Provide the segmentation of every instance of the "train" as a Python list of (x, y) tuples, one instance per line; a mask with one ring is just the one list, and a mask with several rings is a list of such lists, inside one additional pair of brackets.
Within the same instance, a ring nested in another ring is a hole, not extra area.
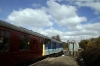
[(0, 66), (12, 66), (26, 62), (33, 60), (35, 60), (43, 57), (50, 56), (58, 56), (60, 53), (60, 55), (63, 54), (63, 45), (61, 41), (58, 41), (54, 39), (50, 38), (47, 36), (45, 36), (39, 33), (35, 32), (31, 30), (29, 30), (25, 28), (11, 24), (2, 20), (0, 20)]

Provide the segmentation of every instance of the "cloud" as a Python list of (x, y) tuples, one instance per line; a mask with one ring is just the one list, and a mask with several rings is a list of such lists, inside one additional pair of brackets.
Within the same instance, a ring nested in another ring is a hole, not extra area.
[[(11, 23), (16, 25), (19, 26), (23, 26), (21, 27), (25, 26), (26, 28), (26, 26), (30, 29), (34, 31), (50, 37), (57, 35), (57, 34), (60, 35), (62, 41), (73, 40), (80, 41), (82, 39), (87, 39), (93, 37), (97, 37), (99, 34), (100, 36), (99, 32), (100, 34), (100, 30), (99, 28), (100, 22), (95, 23), (91, 24), (81, 24), (82, 22), (86, 22), (87, 20), (87, 18), (83, 16), (79, 16), (77, 13), (78, 9), (75, 6), (62, 4), (57, 3), (55, 0), (48, 0), (47, 2), (47, 6), (49, 7), (44, 7), (40, 6), (42, 7), (34, 9), (33, 8), (29, 8), (21, 9), (17, 11), (18, 10), (13, 10), (13, 12), (8, 15), (7, 21), (11, 22)], [(66, 30), (66, 32), (65, 32), (61, 30), (56, 29), (58, 28), (53, 28), (55, 27), (55, 23), (58, 24), (58, 27), (63, 26)], [(37, 5), (37, 4), (33, 4), (34, 7), (39, 5)], [(62, 1), (64, 0), (60, 0), (58, 1)], [(47, 27), (49, 28), (46, 28)]]
[[(37, 32), (42, 34), (46, 36), (53, 37), (51, 36), (59, 35), (62, 41), (67, 42), (67, 40), (71, 40), (69, 41), (74, 40), (75, 40), (79, 42), (79, 41), (83, 39), (87, 39), (95, 37), (99, 37), (97, 36), (100, 35), (99, 33), (100, 33), (100, 32), (96, 31), (96, 30), (89, 30), (83, 27), (87, 26), (89, 25), (83, 25), (85, 26), (81, 26), (83, 30), (77, 31), (78, 30), (73, 31), (69, 31), (65, 32), (58, 30), (52, 27), (48, 29), (45, 29), (45, 30), (41, 28), (32, 28), (33, 31), (37, 31)], [(91, 27), (91, 29), (94, 27), (95, 26)]]
[[(74, 40), (79, 41), (81, 39), (77, 37), (79, 36), (70, 35), (74, 33), (72, 32), (66, 32), (60, 31), (52, 27), (50, 28), (45, 30), (40, 28), (41, 29), (35, 28), (31, 29), (34, 31), (38, 30), (36, 31), (46, 36), (52, 37), (53, 36), (59, 35), (62, 41), (67, 42), (67, 40)], [(76, 36), (76, 40), (75, 38)]]
[(84, 1), (78, 1), (74, 3), (80, 7), (89, 7), (94, 10), (95, 10), (95, 14), (100, 14), (100, 1), (99, 0), (95, 1), (97, 0), (89, 0), (91, 1), (84, 0), (86, 1), (82, 0)]
[(16, 25), (21, 26), (27, 26), (34, 27), (32, 26), (37, 27), (42, 27), (47, 26), (51, 26), (54, 24), (49, 20), (53, 17), (52, 16), (45, 13), (45, 12), (40, 9), (39, 9), (25, 8), (27, 9), (23, 9), (18, 11), (14, 11), (8, 16), (7, 21), (8, 21)]
[[(99, 31), (100, 33), (99, 25), (100, 27), (100, 22), (95, 23), (91, 24), (83, 25), (84, 28), (88, 30), (92, 30)], [(99, 33), (99, 35), (100, 35), (100, 34)]]
[(66, 26), (73, 27), (77, 25), (78, 24), (79, 24), (84, 21), (87, 21), (87, 18), (85, 17), (79, 17), (77, 14), (77, 8), (74, 6), (62, 4), (62, 5), (58, 3), (53, 0), (49, 0), (47, 3), (47, 6), (48, 4), (49, 8), (47, 8), (47, 10), (54, 18), (57, 24), (61, 26)]
[(76, 16), (74, 17), (66, 18), (60, 21), (59, 24), (60, 25), (64, 25), (70, 28), (71, 27), (75, 27), (83, 21), (84, 21), (88, 20), (84, 17), (80, 17)]
[(78, 25), (77, 27), (73, 28), (74, 32), (73, 34), (70, 35), (79, 36), (85, 36), (83, 35), (88, 36), (93, 36), (91, 37), (96, 36), (100, 36), (100, 29), (99, 28), (100, 22), (95, 22), (97, 23), (91, 23), (93, 24), (90, 23), (82, 25), (83, 24)]
[(63, 0), (54, 0), (60, 2), (65, 1)]
[[(62, 5), (53, 0), (48, 0), (47, 2), (47, 6), (49, 7), (42, 7), (38, 9), (34, 9), (30, 8), (23, 9), (16, 11), (14, 11), (8, 16), (7, 21), (11, 22), (16, 25), (23, 26), (21, 25), (28, 26), (26, 25), (38, 27), (48, 26), (52, 26), (54, 21), (55, 22), (60, 26), (75, 27), (82, 22), (87, 21), (87, 18), (83, 16), (81, 17), (77, 15), (77, 8), (74, 6), (62, 4)], [(33, 4), (34, 6), (38, 6), (38, 4)], [(50, 22), (52, 21), (53, 19), (53, 22)], [(27, 23), (28, 21), (28, 25)]]
[(36, 7), (40, 7), (42, 5), (38, 4), (35, 4), (35, 3), (31, 6)]

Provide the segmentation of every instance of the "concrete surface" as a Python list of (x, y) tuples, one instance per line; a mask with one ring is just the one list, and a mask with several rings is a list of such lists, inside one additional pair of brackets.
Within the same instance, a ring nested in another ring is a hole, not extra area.
[(48, 58), (37, 63), (30, 65), (31, 66), (79, 66), (75, 59), (75, 58), (68, 56), (59, 56), (61, 57), (49, 58)]

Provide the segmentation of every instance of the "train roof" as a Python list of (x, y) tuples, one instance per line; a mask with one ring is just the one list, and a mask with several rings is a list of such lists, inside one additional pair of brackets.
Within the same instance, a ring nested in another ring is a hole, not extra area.
[(55, 42), (62, 43), (61, 41), (58, 41), (54, 39), (47, 36), (45, 36), (39, 33), (35, 32), (31, 30), (25, 29), (27, 28), (19, 27), (14, 25), (1, 20), (0, 21), (0, 26), (11, 29), (15, 30), (29, 34), (40, 37), (47, 39), (51, 39), (50, 40)]
[(52, 38), (51, 40), (55, 42), (63, 44), (62, 43), (62, 42), (54, 39)]
[(25, 29), (27, 28), (19, 27), (14, 25), (1, 20), (0, 21), (0, 26), (11, 29), (15, 30), (26, 33), (36, 36), (44, 38), (46, 37), (44, 36), (43, 35), (36, 32), (34, 32), (31, 30)]
[(54, 39), (47, 36), (44, 36), (45, 38), (55, 42), (62, 43), (62, 42)]

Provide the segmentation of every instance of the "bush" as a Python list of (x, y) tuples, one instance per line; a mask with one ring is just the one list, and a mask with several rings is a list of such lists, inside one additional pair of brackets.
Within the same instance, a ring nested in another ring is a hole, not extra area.
[(100, 46), (92, 45), (88, 47), (83, 51), (82, 56), (86, 65), (87, 66), (100, 66)]

